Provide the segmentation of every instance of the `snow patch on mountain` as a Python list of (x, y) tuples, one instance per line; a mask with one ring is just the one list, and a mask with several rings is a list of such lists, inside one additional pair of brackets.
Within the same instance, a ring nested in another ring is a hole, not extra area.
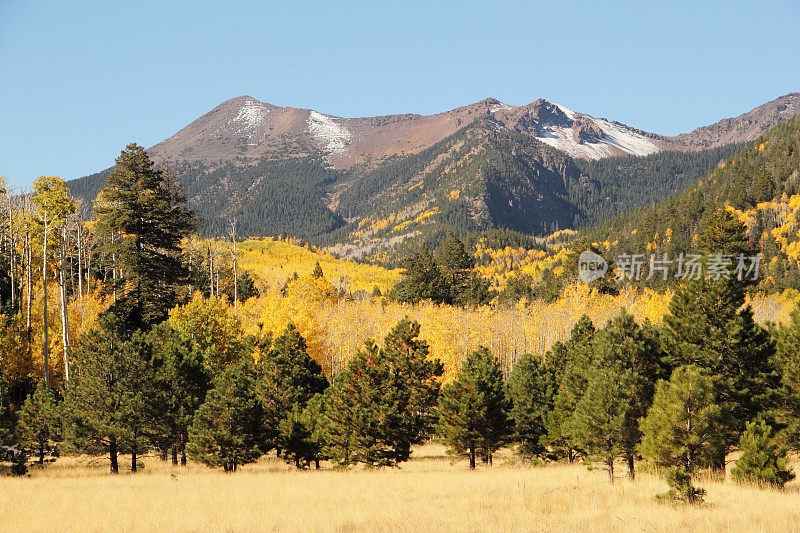
[(602, 119), (592, 119), (605, 133), (603, 140), (615, 145), (630, 154), (640, 156), (645, 156), (659, 151), (658, 147), (648, 138), (622, 125)]
[(571, 120), (574, 120), (576, 115), (573, 111), (561, 105), (556, 103), (555, 105)]
[(254, 99), (249, 99), (244, 102), (238, 111), (237, 115), (231, 119), (225, 124), (224, 129), (231, 133), (243, 137), (247, 137), (249, 141), (258, 133), (258, 129), (265, 121), (270, 112), (269, 107), (265, 104)]
[[(537, 139), (567, 153), (572, 157), (580, 158), (597, 159), (617, 155), (621, 153), (642, 156), (657, 152), (659, 148), (648, 138), (622, 125), (602, 119), (593, 118), (586, 115), (579, 115), (584, 119), (590, 120), (602, 130), (603, 134), (602, 139), (579, 142), (571, 128), (556, 124), (545, 124), (541, 125)], [(560, 105), (556, 104), (561, 111), (572, 121), (578, 118), (578, 114)]]
[(565, 152), (572, 157), (594, 159), (600, 159), (614, 154), (607, 143), (601, 142), (589, 142), (579, 143), (575, 139), (571, 128), (552, 125), (546, 125), (540, 129), (542, 135), (535, 137), (539, 140), (555, 148)]
[(511, 106), (507, 105), (503, 103), (498, 103), (489, 108), (489, 113), (493, 115), (495, 113), (498, 111), (506, 109), (511, 109)]
[(309, 132), (324, 145), (326, 151), (330, 153), (340, 153), (345, 151), (352, 137), (351, 132), (343, 125), (336, 122), (334, 118), (311, 110), (308, 119)]

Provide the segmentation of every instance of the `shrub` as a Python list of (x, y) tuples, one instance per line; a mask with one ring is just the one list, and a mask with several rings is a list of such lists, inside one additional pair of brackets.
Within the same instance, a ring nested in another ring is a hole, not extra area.
[(742, 454), (731, 472), (734, 481), (741, 483), (752, 483), (762, 486), (766, 485), (776, 487), (780, 487), (795, 478), (795, 474), (787, 466), (787, 450), (779, 445), (772, 436), (772, 429), (763, 419), (748, 423), (746, 430), (740, 438), (740, 449)]

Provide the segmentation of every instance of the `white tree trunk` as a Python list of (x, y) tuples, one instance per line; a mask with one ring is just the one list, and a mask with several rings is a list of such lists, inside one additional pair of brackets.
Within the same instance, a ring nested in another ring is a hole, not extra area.
[[(59, 248), (59, 258), (60, 262), (59, 269), (59, 280), (61, 311), (62, 340), (64, 357), (65, 381), (69, 381), (70, 372), (69, 371), (69, 347), (70, 343), (69, 334), (69, 327), (68, 306), (66, 290), (65, 269), (65, 239), (62, 238)], [(66, 228), (63, 228), (62, 235), (66, 232)]]
[(44, 230), (42, 256), (42, 273), (43, 307), (43, 328), (44, 340), (42, 349), (43, 351), (44, 376), (45, 384), (49, 386), (49, 342), (48, 319), (48, 302), (47, 279), (47, 257), (48, 231), (49, 233), (46, 208), (44, 214)]

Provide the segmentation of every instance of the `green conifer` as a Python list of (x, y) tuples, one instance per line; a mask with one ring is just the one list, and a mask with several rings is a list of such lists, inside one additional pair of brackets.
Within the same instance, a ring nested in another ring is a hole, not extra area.
[(505, 443), (511, 431), (511, 424), (507, 414), (511, 404), (506, 397), (505, 386), (501, 369), (489, 350), (485, 348), (480, 348), (467, 356), (455, 380), (444, 387), (439, 398), (437, 433), (450, 448), (448, 453), (468, 456), (470, 468), (475, 469), (476, 453), (481, 452), (491, 461), (492, 454)]

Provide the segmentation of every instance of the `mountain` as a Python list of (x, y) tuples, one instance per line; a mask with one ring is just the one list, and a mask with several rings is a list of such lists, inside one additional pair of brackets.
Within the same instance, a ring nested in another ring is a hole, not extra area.
[[(601, 221), (626, 210), (658, 200), (685, 187), (731, 152), (734, 144), (750, 141), (770, 127), (800, 112), (800, 95), (793, 92), (742, 115), (674, 138), (646, 132), (612, 121), (580, 113), (542, 99), (523, 106), (511, 106), (492, 98), (434, 115), (407, 114), (360, 118), (341, 118), (306, 109), (276, 106), (245, 96), (226, 101), (148, 151), (156, 162), (171, 169), (184, 186), (189, 204), (203, 217), (205, 233), (222, 233), (228, 219), (236, 218), (243, 234), (262, 235), (289, 233), (364, 254), (418, 235), (433, 238), (444, 230), (467, 231), (502, 227), (537, 234), (567, 227), (577, 227)], [(73, 194), (90, 202), (104, 185), (110, 169), (69, 182)]]
[(317, 150), (322, 151), (331, 165), (338, 169), (345, 169), (366, 162), (376, 165), (387, 158), (420, 152), (482, 117), (490, 116), (505, 129), (527, 134), (576, 158), (593, 159), (630, 154), (642, 156), (665, 150), (695, 150), (751, 141), (768, 129), (800, 113), (800, 93), (790, 93), (746, 113), (672, 138), (642, 131), (617, 122), (572, 111), (566, 107), (541, 99), (524, 106), (511, 106), (492, 98), (442, 113), (427, 116), (408, 114), (361, 118), (344, 118), (323, 114), (313, 110), (274, 106), (244, 95), (224, 102), (169, 138), (150, 149), (151, 154), (164, 163), (182, 161), (210, 163), (267, 157), (303, 157)]
[(727, 209), (746, 225), (751, 245), (756, 252), (761, 252), (762, 275), (759, 288), (769, 290), (800, 287), (800, 224), (796, 218), (800, 205), (800, 115), (786, 122), (773, 126), (752, 143), (740, 149), (720, 163), (692, 186), (655, 204), (633, 210), (596, 227), (586, 229), (580, 234), (592, 242), (608, 242), (608, 257), (612, 258), (622, 254), (665, 254), (674, 259), (680, 254), (694, 252), (695, 238), (709, 216), (719, 209)]

